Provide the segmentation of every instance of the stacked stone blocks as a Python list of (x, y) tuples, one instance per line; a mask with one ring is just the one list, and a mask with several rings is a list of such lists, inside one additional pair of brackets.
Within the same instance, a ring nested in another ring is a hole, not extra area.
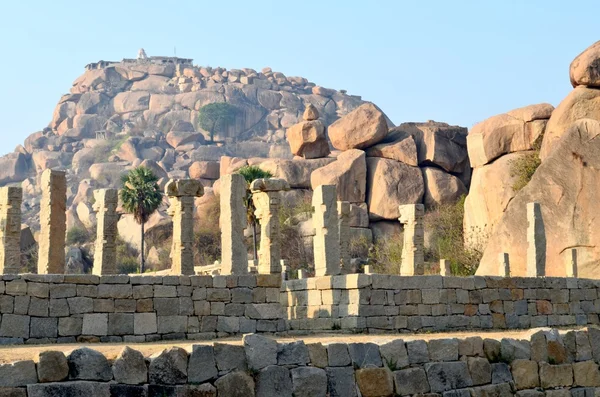
[(596, 280), (565, 278), (516, 278), (485, 277), (399, 276), (371, 274), (354, 274), (286, 281), (283, 285), (281, 301), (288, 314), (290, 331), (318, 331), (339, 329), (350, 331), (386, 332), (443, 331), (466, 329), (521, 329), (551, 326), (573, 326), (599, 323), (600, 305), (600, 281)]
[(0, 284), (0, 344), (94, 342), (139, 342), (178, 339), (205, 339), (251, 332), (270, 332), (285, 331), (286, 327), (283, 310), (279, 302), (281, 275), (201, 276), (138, 276), (114, 275), (110, 276), (82, 275), (3, 275)]
[(119, 396), (245, 397), (260, 396), (316, 397), (337, 396), (351, 397), (412, 396), (452, 397), (473, 396), (554, 396), (595, 396), (600, 389), (599, 348), (600, 329), (591, 329), (561, 333), (554, 329), (537, 332), (528, 340), (503, 339), (499, 340), (476, 337), (403, 341), (397, 337), (382, 343), (306, 343), (301, 340), (285, 343), (255, 334), (244, 335), (242, 346), (219, 343), (193, 346), (190, 352), (176, 346), (148, 357), (126, 346), (114, 361), (109, 360), (101, 353), (89, 348), (79, 348), (66, 355), (60, 351), (42, 351), (33, 359), (0, 365), (0, 395), (11, 396), (47, 397), (60, 395)]

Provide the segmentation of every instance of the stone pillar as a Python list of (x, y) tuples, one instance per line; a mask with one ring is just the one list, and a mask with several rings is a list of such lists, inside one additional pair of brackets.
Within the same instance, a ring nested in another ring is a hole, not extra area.
[(289, 279), (289, 266), (287, 262), (287, 260), (283, 260), (283, 259), (279, 262), (281, 263), (282, 273), (282, 281), (285, 281)]
[(314, 191), (312, 199), (312, 203), (314, 211), (312, 219), (315, 230), (315, 235), (313, 238), (314, 254), (315, 276), (335, 275), (340, 274), (340, 245), (338, 215), (337, 202), (337, 190), (335, 185), (320, 185)]
[(22, 187), (4, 187), (0, 189), (0, 274), (18, 274), (21, 266), (20, 260), (21, 220)]
[(574, 248), (567, 250), (566, 272), (566, 276), (569, 277), (578, 277), (577, 260), (577, 250)]
[(373, 270), (371, 265), (364, 265), (363, 269), (364, 273), (365, 274), (370, 275), (368, 274), (373, 274)]
[(220, 194), (220, 217), (221, 239), (221, 274), (225, 275), (232, 274), (243, 274), (248, 273), (248, 265), (247, 252), (244, 240), (244, 230), (247, 224), (247, 211), (244, 201), (246, 193), (246, 182), (243, 176), (239, 174), (231, 174), (221, 177)]
[(440, 275), (443, 276), (452, 276), (450, 261), (449, 261), (445, 259), (440, 259)]
[(404, 226), (404, 241), (402, 254), (401, 273), (402, 276), (411, 276), (417, 274), (418, 269), (422, 268), (424, 261), (424, 254), (423, 250), (424, 242), (424, 233), (423, 226), (424, 204), (410, 204), (408, 205), (400, 205), (399, 208), (400, 215), (399, 220)]
[(306, 270), (302, 269), (298, 269), (298, 279), (304, 279), (308, 278)]
[(193, 248), (194, 226), (194, 204), (195, 198), (203, 195), (203, 187), (199, 180), (187, 180), (172, 180), (168, 182), (165, 190), (170, 202), (169, 214), (173, 219), (173, 240), (171, 256), (172, 260), (171, 274), (176, 275), (180, 274), (189, 275), (194, 274)]
[(349, 224), (350, 218), (350, 203), (346, 201), (338, 201), (337, 204), (338, 219), (339, 231), (338, 229), (339, 237), (340, 263), (343, 273), (350, 273), (351, 269), (350, 262), (351, 262), (350, 247), (350, 228)]
[(42, 173), (41, 180), (41, 188), (42, 194), (40, 206), (40, 224), (38, 262), (38, 274), (64, 274), (65, 270), (66, 203), (66, 175), (64, 171), (47, 169)]
[(256, 209), (255, 214), (260, 223), (261, 229), (259, 256), (258, 273), (263, 274), (276, 274), (281, 273), (281, 248), (279, 224), (280, 191), (289, 190), (289, 185), (284, 179), (258, 179), (252, 182), (250, 188), (254, 205)]
[(510, 277), (511, 273), (510, 267), (510, 263), (509, 254), (507, 253), (500, 253), (499, 256), (499, 275), (503, 277)]
[(95, 202), (92, 209), (97, 212), (97, 232), (94, 257), (93, 274), (99, 275), (108, 274), (117, 274), (117, 263), (116, 259), (117, 249), (117, 237), (118, 233), (117, 224), (119, 219), (119, 215), (116, 210), (118, 205), (118, 189), (101, 189), (94, 191), (94, 196)]
[(546, 251), (546, 241), (543, 218), (541, 212), (541, 207), (539, 203), (532, 202), (527, 204), (527, 215), (528, 221), (527, 240), (528, 244), (527, 255), (527, 277), (545, 277)]

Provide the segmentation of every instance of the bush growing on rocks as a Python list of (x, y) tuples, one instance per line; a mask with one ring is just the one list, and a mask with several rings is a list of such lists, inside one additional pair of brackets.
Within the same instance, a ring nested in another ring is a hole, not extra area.
[(83, 228), (77, 227), (73, 227), (67, 231), (66, 241), (67, 245), (82, 245), (89, 241), (90, 237), (88, 231)]
[(510, 162), (510, 175), (516, 179), (511, 188), (516, 192), (517, 192), (526, 186), (541, 163), (539, 156), (539, 152), (531, 152), (524, 156)]

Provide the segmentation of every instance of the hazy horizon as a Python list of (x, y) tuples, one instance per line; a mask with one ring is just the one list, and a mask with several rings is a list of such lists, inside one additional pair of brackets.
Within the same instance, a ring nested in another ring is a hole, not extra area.
[(5, 62), (0, 63), (0, 84), (3, 88), (0, 104), (0, 155), (10, 152), (30, 134), (47, 126), (58, 100), (91, 62), (135, 57), (142, 46), (151, 55), (177, 56), (194, 59), (195, 65), (261, 69), (267, 66), (288, 76), (300, 76), (327, 88), (344, 89), (378, 105), (394, 123), (432, 119), (468, 127), (493, 115), (533, 103), (548, 102), (556, 106), (571, 91), (567, 69), (573, 58), (600, 38), (591, 23), (581, 24), (581, 9), (591, 16), (600, 9), (600, 4), (586, 0), (576, 8), (558, 1), (508, 1), (484, 4), (474, 1), (464, 1), (457, 5), (437, 0), (404, 5), (400, 2), (304, 2), (300, 5), (265, 1), (254, 3), (230, 2), (225, 8), (217, 3), (179, 2), (176, 7), (157, 1), (104, 2), (100, 11), (93, 5), (66, 0), (49, 4), (39, 2), (0, 4), (1, 14), (10, 16), (0, 27), (0, 34), (4, 39)]

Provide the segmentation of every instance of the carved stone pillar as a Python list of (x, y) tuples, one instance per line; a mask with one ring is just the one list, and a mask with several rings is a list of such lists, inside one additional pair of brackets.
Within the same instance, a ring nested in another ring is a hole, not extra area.
[(93, 274), (99, 275), (108, 274), (117, 274), (117, 263), (116, 259), (117, 249), (117, 237), (118, 233), (117, 224), (119, 219), (119, 215), (116, 210), (118, 205), (118, 189), (101, 189), (94, 191), (94, 197), (95, 201), (93, 208), (97, 215), (97, 233), (95, 247)]
[(411, 276), (417, 274), (424, 264), (424, 254), (423, 250), (424, 242), (424, 233), (423, 224), (424, 208), (423, 204), (412, 204), (408, 205), (403, 205), (399, 206), (400, 217), (399, 220), (404, 226), (404, 241), (402, 254), (401, 275), (406, 276)]
[(190, 275), (194, 274), (193, 248), (194, 228), (194, 202), (196, 197), (202, 196), (204, 191), (201, 183), (197, 180), (170, 180), (166, 187), (166, 193), (169, 199), (170, 205), (168, 212), (173, 219), (173, 242), (171, 255), (172, 259), (171, 274), (178, 275), (176, 274)]
[(532, 202), (527, 204), (527, 215), (528, 219), (527, 240), (528, 244), (527, 255), (527, 277), (545, 277), (546, 253), (546, 239), (543, 218), (542, 219), (541, 207), (539, 203)]
[(315, 235), (313, 239), (314, 252), (315, 272), (315, 276), (335, 275), (340, 274), (340, 244), (337, 201), (337, 191), (335, 185), (320, 185), (313, 192), (312, 204), (314, 209), (313, 216), (313, 223), (315, 230)]
[(47, 169), (42, 173), (41, 180), (41, 186), (42, 196), (40, 206), (40, 225), (38, 263), (38, 274), (64, 274), (65, 268), (66, 203), (66, 175), (64, 171)]
[(340, 262), (343, 273), (350, 273), (352, 269), (350, 264), (351, 260), (350, 247), (350, 203), (346, 201), (338, 201), (337, 204), (338, 219), (339, 231), (338, 229), (339, 237)]
[(4, 187), (0, 189), (0, 274), (18, 274), (21, 266), (20, 260), (21, 218), (22, 189), (18, 187)]
[(231, 174), (221, 177), (220, 194), (220, 217), (221, 239), (221, 275), (236, 274), (243, 274), (248, 273), (248, 264), (247, 253), (244, 238), (244, 230), (247, 224), (246, 208), (244, 204), (244, 198), (246, 194), (246, 182), (243, 176), (239, 174)]
[(250, 188), (254, 205), (256, 209), (255, 214), (260, 223), (261, 229), (260, 248), (258, 254), (259, 258), (258, 273), (265, 274), (272, 274), (281, 273), (281, 249), (279, 221), (278, 217), (281, 200), (280, 195), (280, 191), (289, 190), (289, 185), (285, 180), (279, 179), (258, 179), (253, 181)]

